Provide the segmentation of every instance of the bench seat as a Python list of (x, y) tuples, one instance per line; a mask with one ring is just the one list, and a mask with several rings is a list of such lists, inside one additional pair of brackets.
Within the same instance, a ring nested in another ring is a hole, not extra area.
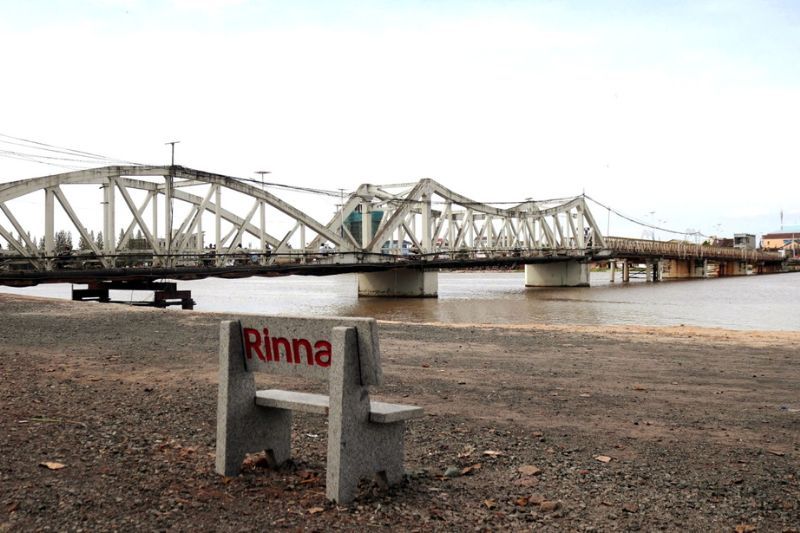
[[(328, 415), (329, 409), (329, 396), (320, 394), (298, 392), (276, 389), (256, 390), (255, 403), (260, 406), (315, 414)], [(424, 411), (421, 407), (375, 401), (370, 401), (370, 421), (374, 423), (393, 423), (412, 419), (423, 415)]]

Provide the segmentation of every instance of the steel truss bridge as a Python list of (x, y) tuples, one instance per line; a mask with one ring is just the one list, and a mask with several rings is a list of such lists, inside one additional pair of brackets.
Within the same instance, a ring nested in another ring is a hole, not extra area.
[[(319, 275), (399, 269), (482, 268), (496, 265), (602, 261), (617, 258), (646, 261), (655, 258), (745, 261), (751, 264), (780, 264), (783, 258), (776, 254), (603, 236), (583, 196), (555, 201), (528, 201), (505, 208), (474, 201), (428, 178), (412, 183), (381, 186), (364, 184), (343, 199), (335, 215), (325, 223), (249, 181), (179, 166), (108, 166), (0, 184), (0, 284), (23, 286), (41, 283), (148, 282), (163, 278), (186, 279), (304, 274)], [(81, 251), (64, 244), (61, 232), (65, 228), (81, 241)]]

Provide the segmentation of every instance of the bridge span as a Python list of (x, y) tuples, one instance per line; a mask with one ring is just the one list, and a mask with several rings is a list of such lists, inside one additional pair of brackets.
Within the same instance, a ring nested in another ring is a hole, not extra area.
[[(177, 166), (110, 166), (0, 184), (0, 284), (20, 286), (60, 282), (90, 284), (83, 296), (107, 296), (108, 288), (129, 287), (146, 288), (162, 279), (184, 280), (211, 277), (359, 274), (359, 294), (381, 296), (436, 296), (436, 270), (524, 266), (527, 286), (587, 286), (590, 263), (609, 262), (613, 281), (618, 267), (623, 281), (630, 280), (630, 269), (644, 264), (649, 280), (774, 272), (782, 269), (783, 258), (779, 254), (678, 243), (603, 236), (583, 196), (547, 201), (528, 201), (503, 208), (472, 200), (429, 178), (413, 183), (386, 185), (364, 184), (340, 200), (335, 214), (325, 223), (248, 180)], [(67, 238), (73, 233), (80, 239), (77, 248)]]

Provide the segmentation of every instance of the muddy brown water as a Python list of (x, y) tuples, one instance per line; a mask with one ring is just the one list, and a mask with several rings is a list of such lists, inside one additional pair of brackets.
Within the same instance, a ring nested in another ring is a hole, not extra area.
[[(523, 272), (475, 272), (439, 273), (439, 297), (435, 299), (357, 298), (357, 275), (318, 277), (251, 278), (234, 280), (210, 279), (179, 283), (180, 288), (191, 290), (199, 311), (360, 316), (371, 316), (379, 319), (416, 322), (507, 324), (666, 325), (685, 325), (750, 330), (800, 330), (800, 273), (649, 283), (636, 279), (629, 284), (610, 283), (608, 273), (592, 272), (590, 288), (525, 288)], [(54, 284), (22, 289), (0, 287), (0, 292), (63, 298), (70, 298), (70, 284)], [(147, 293), (112, 291), (112, 299), (124, 301), (141, 301), (152, 297)]]

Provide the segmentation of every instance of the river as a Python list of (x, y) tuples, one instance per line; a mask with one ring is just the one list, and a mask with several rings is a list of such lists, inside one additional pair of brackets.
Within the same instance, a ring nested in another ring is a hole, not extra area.
[[(587, 324), (684, 325), (762, 330), (800, 330), (800, 273), (652, 283), (633, 281), (629, 284), (610, 283), (608, 272), (592, 272), (590, 288), (525, 288), (522, 272), (493, 272), (439, 273), (439, 297), (435, 299), (358, 298), (356, 292), (356, 276), (303, 277), (251, 278), (231, 280), (213, 278), (179, 283), (179, 288), (191, 290), (198, 311), (241, 312), (267, 314), (294, 314), (370, 316), (380, 319), (419, 322), (513, 324)], [(70, 299), (70, 284), (49, 284), (24, 289), (0, 287), (0, 292)], [(111, 291), (114, 300), (135, 301), (153, 297), (147, 292)]]

